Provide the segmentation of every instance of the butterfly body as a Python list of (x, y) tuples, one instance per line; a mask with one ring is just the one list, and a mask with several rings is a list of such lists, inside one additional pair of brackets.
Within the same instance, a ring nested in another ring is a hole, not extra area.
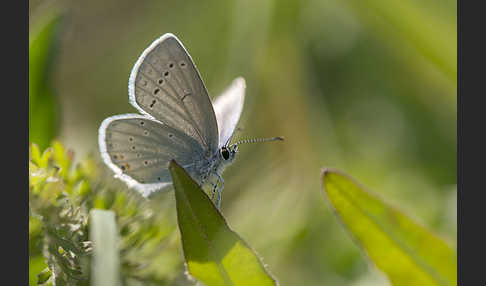
[(225, 161), (221, 156), (220, 152), (215, 152), (210, 158), (206, 160), (202, 160), (194, 162), (195, 166), (195, 170), (199, 170), (196, 173), (197, 177), (194, 179), (202, 185), (209, 181), (216, 178), (216, 174), (221, 175), (225, 168), (228, 164), (223, 161)]
[(115, 172), (116, 176), (146, 196), (157, 190), (167, 190), (172, 183), (168, 167), (169, 160), (174, 160), (180, 164), (197, 183), (204, 187), (211, 186), (214, 191), (218, 191), (218, 207), (223, 186), (222, 171), (232, 163), (237, 153), (237, 146), (227, 146), (241, 114), (244, 99), (245, 83), (244, 78), (238, 78), (219, 96), (213, 102), (209, 97), (207, 90), (190, 56), (180, 41), (173, 34), (165, 34), (151, 44), (142, 54), (135, 64), (130, 75), (128, 88), (130, 103), (142, 114), (125, 114), (108, 117), (101, 124), (98, 138), (101, 156), (106, 164)]
[(186, 170), (188, 170), (194, 180), (203, 188), (212, 189), (212, 195), (213, 199), (217, 196), (216, 201), (218, 208), (220, 207), (221, 193), (224, 187), (224, 181), (222, 177), (222, 174), (226, 167), (233, 163), (237, 152), (237, 146), (233, 147), (223, 146), (209, 158), (204, 158), (200, 160), (197, 160), (192, 163), (185, 166)]

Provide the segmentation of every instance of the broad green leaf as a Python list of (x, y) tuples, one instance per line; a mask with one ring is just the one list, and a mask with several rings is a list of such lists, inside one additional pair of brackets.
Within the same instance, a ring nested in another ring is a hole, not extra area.
[(188, 174), (175, 161), (171, 161), (169, 167), (174, 184), (176, 201), (178, 223), (181, 235), (183, 250), (189, 273), (196, 279), (207, 285), (275, 285), (278, 284), (266, 270), (256, 253), (234, 232), (229, 228), (225, 220), (206, 194)]
[(115, 213), (111, 211), (93, 209), (90, 213), (90, 239), (93, 245), (93, 256), (91, 264), (91, 285), (96, 286), (113, 286), (120, 285), (119, 274), (118, 238), (118, 234), (115, 219)]
[(53, 89), (52, 81), (53, 69), (53, 64), (56, 54), (56, 50), (59, 40), (60, 23), (62, 18), (58, 13), (50, 16), (39, 26), (37, 31), (31, 32), (29, 42), (29, 141), (38, 144), (41, 150), (45, 149), (53, 138), (57, 135), (59, 111), (58, 104), (58, 100)]
[(457, 285), (457, 260), (455, 252), (441, 239), (405, 215), (368, 192), (352, 178), (336, 170), (324, 169), (322, 175), (323, 185), (325, 193), (335, 213), (377, 267), (385, 273), (393, 285)]

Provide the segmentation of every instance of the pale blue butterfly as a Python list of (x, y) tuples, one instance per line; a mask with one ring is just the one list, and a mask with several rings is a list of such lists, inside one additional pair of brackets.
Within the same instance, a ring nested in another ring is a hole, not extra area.
[(221, 195), (225, 183), (220, 175), (228, 165), (232, 163), (238, 151), (238, 144), (249, 142), (257, 142), (282, 140), (281, 137), (247, 140), (228, 145), (240, 117), (243, 107), (246, 83), (242, 77), (236, 78), (228, 88), (212, 103), (198, 71), (188, 53), (180, 41), (172, 34), (168, 33), (153, 42), (142, 54), (132, 69), (128, 86), (130, 103), (142, 114), (123, 114), (105, 118), (99, 129), (99, 148), (104, 162), (115, 172), (116, 176), (146, 196), (157, 190), (167, 190), (172, 183), (168, 167), (169, 160), (175, 159), (200, 186), (213, 186), (213, 195), (217, 192), (217, 205), (220, 209)]

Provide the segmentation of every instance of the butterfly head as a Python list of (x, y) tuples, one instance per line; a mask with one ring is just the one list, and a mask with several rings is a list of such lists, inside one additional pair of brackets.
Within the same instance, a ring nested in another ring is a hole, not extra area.
[(223, 161), (229, 163), (231, 163), (234, 159), (238, 150), (238, 146), (236, 145), (233, 145), (229, 146), (225, 146), (221, 147), (220, 151), (220, 155)]

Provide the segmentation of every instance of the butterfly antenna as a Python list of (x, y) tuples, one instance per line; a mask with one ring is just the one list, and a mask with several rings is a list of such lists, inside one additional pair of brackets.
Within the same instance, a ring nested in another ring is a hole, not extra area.
[(259, 138), (247, 139), (239, 141), (231, 145), (233, 146), (237, 146), (241, 144), (248, 143), (256, 143), (265, 142), (278, 141), (282, 141), (285, 139), (282, 137), (274, 137), (270, 138)]
[[(228, 146), (229, 143), (233, 137), (236, 132), (233, 132), (229, 138), (227, 140), (224, 145), (224, 146)], [(244, 128), (237, 127), (235, 131), (241, 132), (243, 129)]]

